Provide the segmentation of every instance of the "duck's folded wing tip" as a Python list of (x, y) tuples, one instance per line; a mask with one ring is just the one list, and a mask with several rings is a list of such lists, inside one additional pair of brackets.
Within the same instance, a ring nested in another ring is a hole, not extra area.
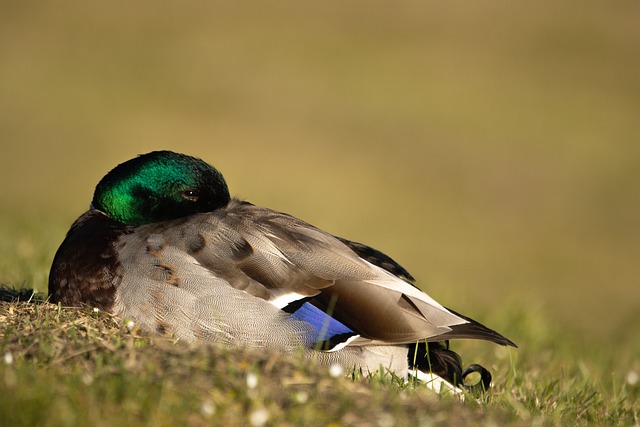
[(472, 339), (480, 339), (490, 341), (497, 344), (517, 348), (519, 347), (514, 342), (495, 331), (472, 319), (447, 308), (447, 310), (468, 322), (466, 323), (451, 326), (451, 331), (437, 337), (439, 339), (463, 339), (467, 338)]

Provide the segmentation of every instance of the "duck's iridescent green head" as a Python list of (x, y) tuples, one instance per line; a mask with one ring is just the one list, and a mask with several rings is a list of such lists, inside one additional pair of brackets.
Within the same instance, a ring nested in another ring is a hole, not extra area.
[(178, 218), (201, 212), (209, 212), (226, 205), (230, 199), (228, 188), (222, 174), (209, 164), (197, 158), (168, 151), (157, 151), (142, 155), (119, 165), (108, 173), (97, 185), (91, 205), (123, 224), (134, 226)]

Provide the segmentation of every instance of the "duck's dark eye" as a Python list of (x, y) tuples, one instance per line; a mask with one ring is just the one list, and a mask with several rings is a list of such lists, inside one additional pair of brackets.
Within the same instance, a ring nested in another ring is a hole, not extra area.
[(199, 195), (197, 191), (192, 189), (187, 189), (182, 192), (182, 195), (183, 199), (188, 200), (194, 202), (198, 201), (199, 197)]

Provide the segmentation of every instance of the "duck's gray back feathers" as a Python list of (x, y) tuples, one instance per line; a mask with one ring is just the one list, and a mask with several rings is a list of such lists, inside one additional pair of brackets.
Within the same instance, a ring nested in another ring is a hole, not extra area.
[(248, 297), (246, 292), (229, 286), (228, 282), (198, 263), (193, 257), (179, 248), (168, 243), (166, 235), (150, 234), (144, 239), (137, 233), (133, 235), (124, 235), (120, 242), (122, 246), (121, 255), (124, 279), (117, 291), (113, 311), (121, 317), (132, 319), (143, 329), (174, 337), (191, 342), (196, 341), (222, 342), (228, 344), (260, 348), (265, 347), (292, 349), (297, 346), (307, 346), (313, 343), (305, 342), (309, 327), (305, 323), (292, 318), (288, 314), (258, 298)]
[[(295, 320), (279, 308), (296, 300), (314, 296), (332, 310), (332, 315), (360, 334), (351, 344), (371, 343), (376, 344), (410, 343), (419, 340), (430, 340), (452, 332), (452, 326), (466, 324), (466, 320), (452, 313), (414, 287), (385, 270), (362, 259), (349, 247), (333, 236), (292, 217), (233, 199), (228, 206), (210, 213), (193, 215), (187, 218), (137, 227), (134, 233), (123, 235), (120, 240), (120, 261), (123, 267), (123, 281), (117, 292), (116, 310), (120, 315), (148, 323), (147, 327), (174, 333), (185, 338), (198, 339), (200, 334), (210, 334), (220, 341), (248, 341), (242, 335), (255, 338), (258, 331), (264, 331), (264, 340), (304, 340), (306, 323)], [(283, 334), (283, 327), (291, 333)]]

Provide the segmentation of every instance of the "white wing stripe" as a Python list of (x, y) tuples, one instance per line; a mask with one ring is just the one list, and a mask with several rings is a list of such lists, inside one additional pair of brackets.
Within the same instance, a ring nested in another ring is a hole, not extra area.
[(284, 290), (277, 289), (273, 289), (269, 291), (271, 295), (269, 301), (269, 302), (278, 308), (282, 309), (291, 303), (307, 297), (309, 295), (304, 295), (294, 292), (288, 292)]

